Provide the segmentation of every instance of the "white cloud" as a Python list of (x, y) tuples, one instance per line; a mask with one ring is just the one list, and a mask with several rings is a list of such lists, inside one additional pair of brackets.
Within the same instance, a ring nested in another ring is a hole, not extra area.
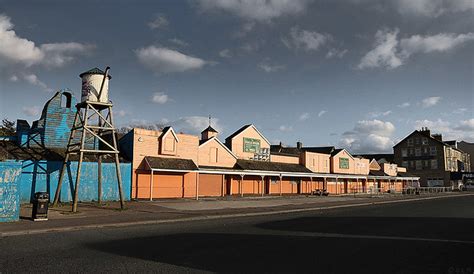
[[(201, 131), (208, 127), (209, 123), (209, 118), (205, 116), (189, 116), (187, 117), (183, 117), (175, 121), (169, 123), (177, 132), (181, 132), (189, 134), (200, 134)], [(212, 127), (222, 134), (222, 127), (219, 122), (219, 118), (212, 118)]]
[(231, 13), (248, 20), (263, 21), (267, 21), (282, 16), (299, 14), (304, 11), (308, 2), (307, 0), (198, 0), (198, 4), (202, 11), (208, 11), (212, 10), (217, 11), (223, 11)]
[(428, 98), (424, 98), (421, 102), (421, 106), (424, 108), (428, 108), (437, 105), (441, 99), (441, 97), (426, 97)]
[(302, 121), (308, 120), (310, 118), (310, 114), (306, 112), (304, 113), (303, 113), (299, 116), (299, 120)]
[(397, 68), (407, 61), (413, 54), (420, 53), (446, 52), (466, 43), (474, 40), (474, 33), (459, 34), (451, 33), (441, 33), (434, 35), (428, 35), (424, 36), (418, 35), (413, 35), (407, 38), (398, 39), (399, 30), (397, 29), (391, 30), (386, 29), (382, 30), (378, 30), (375, 36), (375, 41), (373, 49), (363, 56), (358, 66), (359, 69), (381, 67), (385, 67), (389, 69)]
[(206, 61), (196, 57), (189, 56), (177, 51), (166, 48), (151, 46), (145, 48), (141, 48), (135, 51), (138, 58), (139, 62), (156, 73), (163, 73), (182, 72), (190, 70), (194, 70), (199, 69), (209, 63)]
[(467, 112), (469, 110), (466, 108), (460, 108), (453, 110), (452, 113), (455, 114), (462, 114)]
[(39, 106), (32, 106), (28, 107), (23, 107), (22, 110), (23, 113), (29, 116), (33, 116), (35, 117), (40, 115), (41, 110)]
[(279, 131), (286, 132), (288, 132), (293, 131), (293, 127), (292, 126), (282, 125), (280, 126), (279, 127)]
[(340, 58), (342, 58), (348, 51), (347, 49), (341, 50), (334, 48), (332, 48), (327, 52), (326, 57), (328, 59), (335, 57)]
[(414, 123), (414, 129), (419, 129), (422, 127), (428, 127), (432, 133), (441, 133), (443, 136), (443, 140), (463, 140), (471, 142), (474, 142), (474, 118), (466, 120), (462, 120), (455, 124), (441, 119), (433, 120), (416, 120)]
[(166, 94), (162, 92), (154, 92), (152, 96), (152, 102), (159, 104), (164, 104), (169, 101), (169, 96)]
[(376, 67), (385, 67), (391, 69), (395, 68), (402, 65), (402, 61), (397, 55), (397, 49), (398, 43), (397, 36), (400, 30), (396, 29), (394, 31), (386, 30), (378, 30), (375, 35), (376, 40), (374, 44), (374, 48), (365, 55), (361, 60), (358, 66), (359, 69), (371, 68)]
[(93, 45), (84, 44), (73, 42), (67, 43), (58, 43), (42, 44), (40, 48), (44, 55), (44, 60), (41, 62), (45, 65), (49, 67), (62, 67), (67, 64), (70, 63), (76, 59), (78, 55), (85, 55), (96, 47)]
[(327, 34), (322, 34), (315, 31), (301, 30), (297, 27), (293, 27), (290, 31), (290, 34), (289, 38), (282, 38), (282, 43), (289, 48), (299, 49), (301, 48), (307, 51), (316, 51), (322, 46), (328, 43), (333, 38)]
[(219, 52), (219, 56), (223, 58), (231, 58), (232, 56), (232, 54), (230, 50), (228, 49), (224, 49)]
[(403, 103), (398, 105), (399, 108), (406, 108), (410, 106), (412, 104), (409, 102), (405, 102)]
[(318, 113), (318, 117), (321, 117), (327, 113), (327, 111), (326, 110), (322, 110)]
[(169, 24), (169, 23), (165, 15), (161, 14), (157, 14), (153, 19), (153, 20), (148, 23), (149, 28), (153, 30), (156, 29), (161, 29), (166, 28)]
[(44, 53), (37, 47), (36, 47), (35, 43), (26, 39), (18, 37), (16, 33), (13, 29), (13, 25), (9, 17), (0, 13), (0, 44), (2, 45), (0, 48), (0, 58), (8, 61), (12, 63), (20, 63), (29, 66), (40, 62), (44, 57)]
[(113, 113), (119, 117), (124, 117), (128, 115), (129, 113), (127, 111), (123, 110), (120, 110), (116, 111)]
[(402, 14), (406, 14), (410, 15), (432, 17), (437, 17), (443, 14), (450, 13), (468, 11), (474, 9), (474, 5), (472, 0), (398, 0), (396, 3), (398, 7), (398, 11)]
[(391, 114), (393, 112), (390, 110), (386, 110), (388, 111), (380, 112), (369, 112), (368, 115), (371, 119), (372, 118), (383, 117)]
[(17, 82), (19, 79), (18, 80), (18, 76), (15, 75), (11, 75), (9, 78), (9, 80), (13, 82)]
[(168, 39), (168, 41), (176, 45), (182, 47), (186, 47), (190, 45), (186, 42), (180, 39), (176, 38), (171, 38), (173, 39)]
[(352, 130), (343, 133), (339, 143), (341, 146), (346, 148), (355, 153), (369, 153), (390, 152), (394, 144), (392, 137), (396, 127), (391, 123), (375, 119), (373, 120), (366, 120), (358, 121)]
[(461, 34), (447, 33), (440, 33), (440, 34), (429, 36), (414, 35), (408, 38), (401, 39), (400, 44), (401, 50), (401, 54), (404, 58), (408, 58), (411, 54), (420, 53), (443, 52), (448, 51), (460, 45), (470, 41), (474, 41), (474, 33)]
[(259, 64), (258, 65), (259, 68), (268, 73), (275, 72), (285, 69), (285, 66), (283, 65), (270, 64), (266, 61), (263, 62)]
[(244, 37), (255, 28), (255, 22), (251, 21), (253, 22), (247, 22), (242, 25), (240, 29), (236, 32), (235, 32), (233, 36), (237, 38), (240, 38)]
[(43, 82), (34, 74), (25, 74), (21, 76), (23, 80), (29, 83), (29, 84), (37, 86), (41, 88), (45, 91), (50, 92), (53, 90), (50, 88)]

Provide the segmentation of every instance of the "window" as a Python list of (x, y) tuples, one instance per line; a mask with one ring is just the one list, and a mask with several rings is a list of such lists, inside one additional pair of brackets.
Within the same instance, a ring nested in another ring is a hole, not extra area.
[(421, 148), (415, 148), (415, 156), (421, 156)]
[(339, 168), (342, 169), (349, 169), (349, 159), (347, 158), (340, 158), (339, 161)]
[(402, 157), (407, 157), (408, 155), (407, 149), (402, 149), (401, 151)]
[(428, 147), (424, 147), (423, 150), (423, 154), (426, 155), (428, 154)]
[(431, 160), (431, 169), (438, 169), (438, 161), (436, 160)]
[(414, 153), (414, 152), (413, 148), (410, 148), (409, 151), (409, 155), (411, 155), (411, 157)]
[(432, 156), (436, 156), (437, 152), (437, 150), (435, 146), (431, 146), (433, 147), (430, 147), (430, 155)]
[(416, 167), (415, 166), (415, 162), (413, 161), (409, 161), (411, 169), (412, 168)]
[(277, 184), (279, 182), (276, 178), (272, 178), (271, 180), (271, 184)]
[(210, 162), (213, 163), (217, 163), (218, 161), (218, 149), (214, 147), (211, 147), (210, 150)]
[(421, 170), (422, 168), (422, 161), (421, 160), (417, 160), (415, 161), (416, 169), (417, 170)]
[(407, 145), (409, 146), (413, 146), (414, 143), (413, 140), (414, 142), (413, 138), (411, 138), (407, 140)]
[(428, 138), (424, 137), (422, 137), (422, 145), (428, 145)]
[(424, 162), (424, 166), (426, 169), (429, 165), (429, 162), (430, 161), (426, 160)]
[(402, 166), (404, 167), (408, 167), (408, 161), (402, 161)]
[(62, 108), (71, 108), (71, 94), (67, 93), (63, 93), (61, 97), (61, 103), (60, 101), (61, 107)]
[(418, 138), (415, 138), (415, 144), (418, 145), (420, 144), (420, 138), (416, 137)]

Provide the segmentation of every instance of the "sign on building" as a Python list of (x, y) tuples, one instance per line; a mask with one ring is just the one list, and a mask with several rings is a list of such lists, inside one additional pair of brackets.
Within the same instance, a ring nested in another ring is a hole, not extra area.
[(243, 151), (246, 152), (255, 153), (260, 152), (260, 141), (259, 139), (249, 138), (244, 137), (243, 140)]
[(342, 169), (349, 169), (349, 159), (347, 158), (340, 158), (339, 161), (339, 168)]

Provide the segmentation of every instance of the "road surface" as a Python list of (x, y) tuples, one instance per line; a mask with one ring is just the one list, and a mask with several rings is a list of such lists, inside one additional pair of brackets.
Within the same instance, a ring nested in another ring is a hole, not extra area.
[(302, 272), (337, 273), (474, 273), (474, 196), (420, 201), (290, 214), (167, 224), (113, 228), (9, 237), (0, 238), (0, 273), (21, 272), (132, 272), (233, 272), (237, 273), (262, 272), (272, 273), (279, 272), (293, 273)]

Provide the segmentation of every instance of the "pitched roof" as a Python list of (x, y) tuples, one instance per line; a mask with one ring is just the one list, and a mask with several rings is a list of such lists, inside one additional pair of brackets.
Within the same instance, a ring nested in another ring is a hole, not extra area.
[(235, 168), (246, 170), (272, 171), (279, 172), (288, 172), (309, 173), (313, 172), (302, 165), (297, 164), (293, 164), (273, 162), (262, 161), (248, 160), (238, 159)]
[[(83, 78), (82, 77), (82, 76), (90, 74), (98, 74), (103, 75), (106, 73), (100, 69), (96, 67), (80, 74), (79, 77)], [(108, 79), (110, 80), (112, 78), (110, 74), (108, 74)]]
[(163, 157), (159, 157), (147, 156), (146, 155), (145, 160), (150, 168), (155, 169), (179, 170), (187, 171), (192, 170), (198, 170), (198, 168), (194, 162), (194, 161), (190, 159), (173, 158)]
[(299, 155), (300, 153), (304, 151), (316, 153), (326, 154), (330, 154), (335, 150), (335, 146), (321, 147), (303, 147), (300, 149), (296, 147), (284, 147), (280, 145), (271, 145), (271, 152), (272, 154), (293, 155)]
[(245, 125), (229, 136), (225, 139), (226, 143), (244, 131), (250, 127), (253, 127), (258, 134), (269, 144), (271, 144), (265, 136), (252, 124), (247, 124), (249, 125)]
[(389, 162), (393, 163), (394, 159), (394, 154), (358, 154), (356, 155), (352, 155), (355, 157), (361, 157), (366, 158), (371, 160), (374, 159), (377, 161), (378, 161), (381, 159), (385, 159)]
[(171, 126), (166, 126), (168, 127), (163, 128), (162, 133), (160, 137), (160, 138), (164, 139), (165, 136), (170, 132), (172, 133), (176, 141), (179, 142), (178, 136), (177, 135)]
[(205, 140), (200, 140), (199, 144), (199, 148), (200, 147), (208, 142), (212, 140), (214, 140), (220, 145), (229, 153), (236, 159), (237, 159), (237, 156), (226, 146), (216, 137), (215, 136)]
[(435, 138), (430, 134), (428, 134), (428, 132), (421, 131), (417, 130), (415, 130), (396, 144), (393, 146), (395, 147), (397, 146), (413, 135), (418, 133), (424, 136), (441, 144), (444, 146), (448, 146), (447, 145), (446, 143)]
[(213, 128), (209, 125), (208, 127), (201, 132), (202, 133), (206, 131), (218, 133), (218, 131)]

